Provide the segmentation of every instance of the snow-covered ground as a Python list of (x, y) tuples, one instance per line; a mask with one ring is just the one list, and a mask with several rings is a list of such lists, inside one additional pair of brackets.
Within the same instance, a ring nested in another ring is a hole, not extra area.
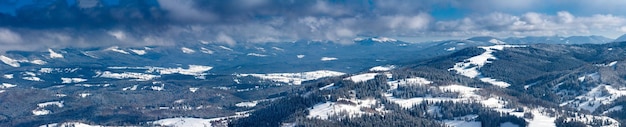
[(78, 97), (85, 98), (92, 95), (91, 93), (81, 93), (77, 95), (80, 96)]
[(185, 47), (182, 47), (181, 50), (183, 53), (188, 54), (192, 54), (196, 52), (195, 50)]
[(336, 85), (333, 83), (330, 84), (319, 88), (319, 90), (327, 90), (331, 89)]
[(53, 101), (51, 102), (45, 102), (37, 104), (38, 107), (36, 109), (32, 110), (32, 114), (35, 115), (46, 115), (51, 113), (51, 111), (50, 110), (46, 110), (45, 107), (50, 106), (56, 106), (60, 108), (64, 107), (63, 101)]
[(179, 68), (181, 67), (175, 68), (167, 68), (157, 69), (158, 72), (162, 75), (178, 73), (179, 74), (197, 76), (201, 76), (206, 75), (205, 71), (206, 72), (214, 68), (210, 66), (194, 65), (189, 65), (189, 68), (187, 69)]
[[(389, 100), (394, 103), (399, 104), (401, 107), (406, 108), (410, 108), (415, 105), (420, 104), (425, 101), (438, 102), (448, 101), (459, 102), (468, 102), (476, 100), (484, 101), (486, 101), (479, 98), (483, 98), (473, 92), (481, 89), (477, 88), (474, 88), (466, 86), (458, 85), (449, 85), (447, 86), (443, 86), (437, 87), (440, 89), (445, 91), (458, 92), (460, 93), (460, 97), (456, 98), (434, 97), (422, 97), (410, 98), (406, 99), (398, 98), (393, 97), (391, 93), (385, 93), (384, 96)], [(390, 84), (390, 86), (395, 86), (392, 84)]]
[(480, 68), (484, 66), (484, 65), (493, 62), (490, 60), (494, 60), (497, 59), (492, 53), (502, 50), (505, 48), (524, 47), (526, 47), (523, 45), (496, 45), (492, 46), (482, 46), (478, 47), (481, 48), (485, 50), (482, 54), (469, 58), (461, 62), (455, 64), (453, 68), (447, 69), (450, 71), (454, 71), (458, 74), (471, 78), (481, 78), (481, 81), (489, 83), (498, 86), (502, 87), (506, 87), (510, 86), (510, 84), (491, 78), (487, 77), (483, 77), (479, 71)]
[(332, 57), (323, 57), (319, 60), (324, 61), (331, 61), (338, 60), (338, 58)]
[(300, 59), (305, 57), (305, 55), (296, 55), (296, 57)]
[(7, 74), (3, 75), (3, 78), (8, 79), (13, 79), (14, 77), (14, 75), (12, 74)]
[(10, 88), (18, 86), (16, 85), (7, 83), (3, 83), (0, 85), (0, 89), (5, 89)]
[(6, 64), (13, 67), (20, 67), (20, 64), (18, 60), (15, 60), (11, 58), (7, 57), (3, 55), (0, 55), (0, 61), (1, 61)]
[(616, 65), (618, 61), (612, 61), (612, 62), (605, 64), (594, 64), (594, 66), (601, 67), (611, 67)]
[(376, 38), (371, 38), (373, 42), (374, 41), (383, 43), (386, 42), (397, 42), (398, 40), (392, 38), (382, 37), (374, 37)]
[[(343, 112), (347, 113), (348, 117), (354, 117), (366, 114), (380, 113), (384, 113), (384, 105), (376, 106), (380, 103), (374, 99), (350, 99), (340, 98), (335, 102), (327, 102), (316, 105), (309, 109), (309, 113), (308, 118), (327, 119), (331, 116), (335, 115), (339, 115), (339, 113)], [(362, 110), (364, 109), (370, 109), (372, 110)], [(370, 108), (374, 107), (373, 109)]]
[[(233, 119), (238, 118), (248, 117), (250, 113), (246, 112), (237, 112), (236, 114), (232, 116), (213, 118), (208, 119), (198, 118), (185, 117), (175, 118), (170, 118), (158, 120), (157, 121), (147, 122), (148, 124), (152, 124), (156, 126), (180, 127), (202, 127), (227, 126), (229, 121)], [(110, 126), (97, 125), (93, 125), (80, 122), (67, 122), (63, 123), (55, 123), (47, 124), (39, 126), (40, 127), (108, 127)], [(120, 126), (113, 126), (116, 127), (122, 127)]]
[(134, 85), (131, 87), (126, 87), (121, 90), (126, 91), (128, 90), (133, 91), (137, 90), (138, 86), (139, 85)]
[(600, 76), (598, 72), (594, 72), (596, 73), (587, 74), (578, 78), (579, 81), (582, 82), (586, 81), (587, 80), (599, 80), (600, 78)]
[(365, 73), (361, 74), (355, 75), (345, 78), (345, 80), (351, 80), (356, 83), (363, 82), (374, 79), (376, 75), (379, 75), (379, 73)]
[(154, 67), (149, 66), (143, 67), (108, 67), (108, 69), (123, 70), (145, 70), (145, 75), (149, 75), (156, 72), (160, 75), (177, 74), (187, 75), (194, 76), (197, 78), (202, 78), (200, 77), (204, 76), (208, 74), (206, 72), (214, 68), (210, 66), (196, 65), (188, 65), (188, 68), (186, 69), (180, 67), (174, 68)]
[(594, 112), (600, 105), (604, 105), (613, 103), (613, 101), (622, 96), (626, 96), (626, 90), (618, 88), (614, 88), (613, 86), (607, 85), (598, 85), (586, 94), (578, 96), (573, 100), (560, 104), (562, 106), (569, 106), (571, 107), (589, 111)]
[(493, 44), (506, 44), (506, 42), (501, 41), (497, 39), (492, 39), (487, 42), (489, 42)]
[(111, 51), (120, 53), (125, 54), (130, 54), (130, 53), (121, 49), (117, 46), (113, 46), (104, 50), (107, 51)]
[(265, 57), (269, 55), (267, 55), (255, 53), (248, 53), (247, 56), (252, 56), (261, 57)]
[(427, 85), (433, 83), (433, 82), (428, 80), (424, 78), (418, 77), (413, 77), (415, 78), (401, 79), (393, 81), (389, 81), (387, 84), (390, 86), (390, 90), (394, 90), (398, 88), (400, 86), (408, 86), (423, 85)]
[(236, 114), (232, 116), (213, 118), (208, 119), (198, 118), (183, 117), (179, 118), (171, 118), (163, 119), (147, 123), (152, 124), (163, 126), (176, 127), (204, 127), (223, 126), (227, 126), (229, 120), (236, 118), (240, 118), (247, 117), (249, 116), (249, 112), (237, 112)]
[(443, 122), (447, 125), (453, 127), (481, 127), (481, 125), (482, 125), (480, 121), (472, 121), (456, 120), (444, 120)]
[(87, 81), (87, 79), (79, 78), (61, 78), (63, 84), (76, 83), (78, 83)]
[(64, 58), (64, 56), (62, 54), (58, 53), (51, 49), (48, 49), (50, 59), (51, 58)]
[(95, 76), (94, 77), (108, 78), (119, 79), (133, 79), (139, 81), (146, 81), (161, 77), (159, 75), (155, 75), (140, 73), (131, 72), (115, 73), (109, 71), (105, 71), (103, 72), (97, 71)]
[(449, 47), (451, 48), (446, 48), (445, 51), (455, 51), (456, 49), (456, 47)]
[(143, 55), (147, 54), (147, 51), (146, 50), (134, 49), (130, 49), (130, 51), (138, 55)]
[(32, 64), (43, 65), (47, 63), (46, 61), (41, 60), (37, 59), (30, 61), (26, 59), (16, 60), (18, 59), (13, 59), (3, 55), (0, 55), (0, 61), (12, 67), (19, 67), (22, 65), (19, 63), (28, 63)]
[[(524, 107), (524, 112), (516, 112), (515, 109), (506, 106), (508, 102), (504, 99), (500, 97), (492, 95), (484, 96), (477, 94), (481, 89), (460, 85), (448, 85), (446, 86), (432, 86), (444, 91), (459, 92), (459, 96), (455, 98), (433, 97), (419, 97), (404, 99), (393, 97), (391, 93), (385, 93), (384, 96), (390, 101), (399, 105), (404, 108), (410, 108), (415, 105), (420, 104), (425, 101), (436, 102), (448, 101), (459, 102), (477, 102), (482, 104), (486, 107), (502, 113), (507, 113), (518, 117), (523, 118), (524, 113), (528, 113), (533, 114), (534, 118), (532, 119), (524, 119), (529, 123), (529, 127), (546, 127), (555, 126), (554, 121), (560, 114), (552, 115), (547, 114), (548, 110), (555, 110), (541, 107), (532, 108)], [(596, 116), (574, 113), (581, 117), (569, 118), (568, 120), (580, 121), (587, 124), (591, 124), (593, 119), (599, 119), (613, 122), (610, 126), (619, 126), (619, 123), (613, 119), (602, 116)], [(391, 88), (390, 91), (397, 87), (397, 86), (405, 84), (403, 81), (413, 81), (412, 85), (429, 85), (431, 82), (426, 79), (415, 77), (417, 78), (402, 79), (388, 82)], [(451, 120), (443, 120), (444, 123), (450, 126), (463, 126), (461, 127), (470, 126), (480, 126), (480, 122), (477, 122), (472, 119), (466, 120), (453, 119)], [(594, 88), (590, 94), (594, 95), (598, 95), (596, 91), (600, 91), (599, 88), (607, 88), (613, 99), (617, 98), (616, 95), (626, 95), (626, 91), (619, 91), (611, 87), (603, 87)], [(595, 97), (601, 99), (610, 97), (587, 96), (587, 98)], [(612, 110), (621, 110), (620, 107), (616, 107)], [(515, 126), (512, 124), (502, 124), (509, 126)], [(600, 101), (608, 101), (606, 100), (597, 100)]]
[(192, 87), (188, 89), (190, 90), (189, 91), (193, 93), (194, 93), (200, 89), (196, 87)]
[(260, 102), (258, 101), (251, 101), (247, 102), (242, 102), (235, 104), (235, 106), (240, 107), (254, 107)]
[(105, 127), (107, 126), (97, 125), (92, 125), (79, 122), (67, 122), (63, 123), (55, 123), (38, 126), (41, 127)]
[[(392, 38), (384, 37), (372, 37), (371, 40), (377, 42), (381, 43), (390, 42), (397, 42), (398, 40)], [(357, 37), (359, 38), (354, 38), (353, 41), (361, 41), (365, 40), (365, 38)]]
[(307, 81), (314, 80), (327, 77), (331, 77), (344, 75), (345, 73), (327, 70), (317, 70), (319, 71), (315, 71), (296, 73), (280, 73), (260, 74), (240, 74), (236, 75), (239, 77), (251, 76), (273, 81), (277, 82), (281, 82), (296, 85), (300, 85), (302, 82)]
[(47, 63), (46, 61), (40, 60), (34, 60), (30, 61), (30, 63), (39, 65), (43, 65)]
[(31, 81), (35, 81), (39, 82), (44, 81), (38, 77), (31, 76), (33, 77), (23, 77), (22, 79)]
[(388, 65), (384, 66), (376, 66), (369, 69), (369, 71), (388, 71), (396, 68), (396, 66), (394, 65)]
[(497, 79), (489, 78), (480, 78), (481, 81), (486, 82), (499, 87), (505, 88), (510, 86), (511, 84), (501, 81), (495, 80)]

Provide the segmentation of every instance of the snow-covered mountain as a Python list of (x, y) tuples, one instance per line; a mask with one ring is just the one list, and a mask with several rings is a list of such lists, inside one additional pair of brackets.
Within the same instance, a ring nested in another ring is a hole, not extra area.
[(539, 36), (517, 37), (512, 37), (504, 39), (505, 42), (509, 42), (511, 44), (534, 44), (538, 43), (551, 44), (601, 44), (608, 43), (613, 41), (613, 39), (608, 38), (601, 36), (597, 36), (593, 35), (591, 36), (572, 36), (568, 37), (556, 36)]
[(622, 42), (626, 41), (626, 34), (624, 35), (623, 35), (614, 40), (613, 42)]
[(378, 37), (360, 40), (351, 45), (343, 45), (327, 42), (306, 41), (290, 43), (271, 43), (230, 46), (208, 43), (193, 43), (168, 47), (108, 47), (84, 49), (48, 49), (37, 52), (10, 51), (0, 57), (0, 98), (2, 106), (10, 108), (1, 109), (0, 126), (81, 125), (89, 126), (108, 125), (224, 126), (251, 126), (262, 121), (269, 126), (282, 125), (325, 126), (397, 125), (448, 126), (566, 126), (574, 125), (597, 126), (620, 126), (626, 97), (625, 74), (626, 44), (617, 42), (591, 45), (515, 44), (492, 37), (478, 37), (461, 40), (452, 40), (422, 43), (410, 43)]

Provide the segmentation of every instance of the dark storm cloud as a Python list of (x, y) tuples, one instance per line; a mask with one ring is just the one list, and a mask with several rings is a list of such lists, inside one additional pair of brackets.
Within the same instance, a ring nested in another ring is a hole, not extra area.
[[(172, 45), (183, 43), (211, 42), (232, 45), (239, 43), (278, 42), (300, 40), (327, 40), (348, 44), (357, 36), (406, 36), (410, 37), (451, 36), (463, 37), (476, 36), (568, 35), (584, 33), (626, 31), (626, 20), (622, 16), (600, 11), (584, 11), (583, 16), (577, 16), (581, 10), (572, 9), (586, 5), (595, 7), (603, 5), (575, 0), (565, 4), (560, 0), (551, 1), (527, 0), (512, 0), (504, 2), (499, 0), (480, 0), (476, 1), (458, 0), (77, 0), (76, 4), (72, 4), (71, 0), (34, 0), (35, 3), (24, 5), (10, 13), (0, 13), (0, 50), (33, 50), (45, 48), (118, 46)], [(622, 5), (626, 2), (605, 0), (612, 5)], [(0, 6), (18, 6), (15, 2), (0, 3)], [(548, 10), (556, 5), (564, 5), (558, 10)], [(99, 1), (107, 4), (92, 4)], [(605, 6), (609, 9), (614, 6)]]

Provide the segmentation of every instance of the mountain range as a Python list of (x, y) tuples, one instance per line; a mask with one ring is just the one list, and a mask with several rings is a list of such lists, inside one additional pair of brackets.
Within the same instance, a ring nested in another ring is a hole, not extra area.
[(357, 38), (351, 46), (325, 41), (302, 41), (278, 43), (243, 44), (231, 46), (200, 41), (173, 46), (117, 47), (49, 49), (42, 51), (9, 51), (0, 56), (0, 101), (0, 126), (81, 125), (100, 125), (113, 126), (132, 125), (151, 126), (155, 125), (174, 126), (287, 126), (291, 125), (314, 126), (377, 126), (392, 125), (427, 126), (621, 126), (625, 119), (623, 111), (625, 90), (625, 43), (598, 36), (586, 36), (554, 37), (529, 37), (500, 39), (493, 37), (475, 37), (467, 39), (412, 43), (384, 37)]

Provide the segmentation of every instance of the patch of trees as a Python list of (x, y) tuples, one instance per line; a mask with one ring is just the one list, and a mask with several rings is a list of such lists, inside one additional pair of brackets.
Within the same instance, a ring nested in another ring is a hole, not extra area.
[(324, 99), (319, 97), (306, 98), (299, 96), (291, 96), (276, 101), (272, 104), (264, 108), (251, 112), (250, 116), (248, 117), (232, 121), (228, 126), (235, 127), (248, 127), (252, 126), (259, 127), (274, 127), (279, 126), (286, 120), (291, 118), (292, 114), (299, 112), (306, 112), (307, 108), (311, 107), (320, 102)]
[(477, 114), (479, 115), (477, 119), (477, 120), (481, 122), (482, 127), (495, 127), (499, 126), (503, 123), (510, 122), (512, 123), (520, 126), (523, 127), (527, 126), (528, 123), (522, 118), (517, 117), (506, 113), (497, 112), (497, 111), (488, 110), (486, 111), (482, 111), (479, 113)]
[(450, 91), (448, 90), (442, 90), (436, 87), (424, 85), (414, 85), (410, 86), (399, 86), (396, 90), (392, 91), (392, 95), (397, 98), (404, 98), (425, 97), (435, 97), (452, 98), (456, 98), (459, 96), (459, 92)]
[(375, 114), (371, 115), (361, 115), (360, 117), (346, 118), (348, 117), (338, 120), (328, 120), (310, 119), (306, 119), (298, 122), (298, 126), (303, 127), (335, 127), (333, 126), (342, 127), (445, 127), (445, 125), (435, 120), (416, 117), (402, 113), (394, 112), (389, 112), (382, 115)]

